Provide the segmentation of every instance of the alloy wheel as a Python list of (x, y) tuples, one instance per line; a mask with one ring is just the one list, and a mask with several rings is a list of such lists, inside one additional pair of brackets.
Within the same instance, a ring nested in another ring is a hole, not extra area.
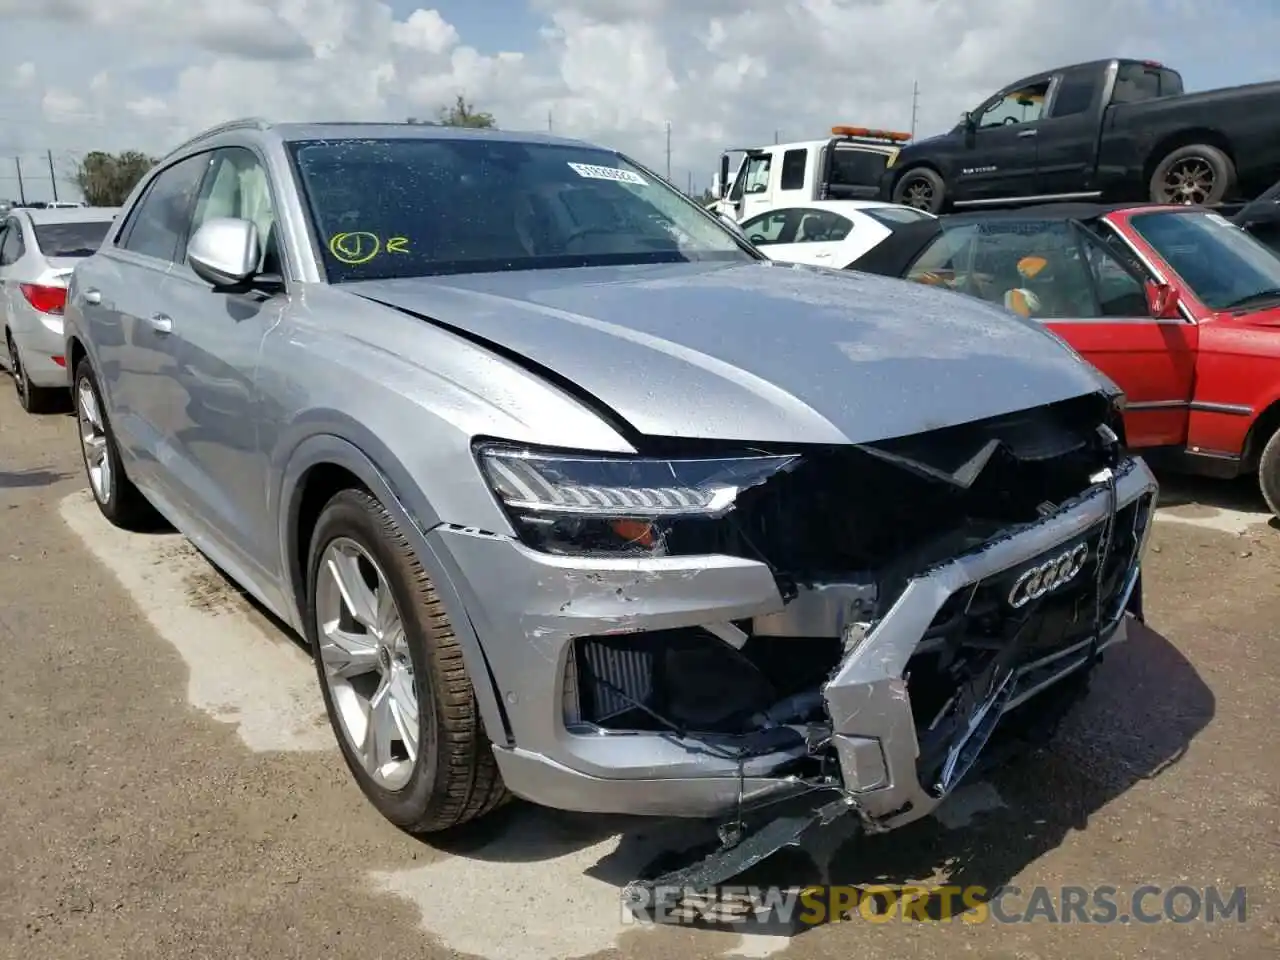
[(112, 467), (105, 424), (96, 394), (88, 377), (81, 377), (78, 383), (76, 409), (83, 457), (92, 491), (100, 503), (107, 504), (110, 500), (112, 488)]
[(933, 187), (929, 182), (923, 179), (914, 179), (905, 188), (903, 198), (905, 205), (919, 209), (928, 210), (931, 206), (934, 195)]
[(1188, 157), (1179, 161), (1171, 167), (1164, 180), (1164, 193), (1169, 203), (1195, 205), (1205, 203), (1214, 189), (1216, 178), (1213, 169), (1207, 160), (1199, 157)]
[(325, 547), (316, 576), (315, 616), (322, 672), (341, 731), (372, 781), (391, 792), (404, 788), (412, 776), (418, 754), (419, 728), (418, 700), (414, 667), (408, 646), (404, 622), (385, 574), (366, 549), (350, 538), (337, 538)]
[(22, 366), (14, 340), (11, 334), (7, 339), (10, 372), (14, 382), (15, 389), (25, 408), (28, 389), (28, 383), (25, 369)]

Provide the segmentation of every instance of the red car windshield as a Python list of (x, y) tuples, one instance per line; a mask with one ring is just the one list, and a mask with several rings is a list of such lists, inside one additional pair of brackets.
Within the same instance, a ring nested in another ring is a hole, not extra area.
[(1201, 211), (1162, 211), (1133, 215), (1129, 223), (1162, 257), (1202, 303), (1214, 310), (1260, 307), (1280, 300), (1280, 255), (1219, 215)]

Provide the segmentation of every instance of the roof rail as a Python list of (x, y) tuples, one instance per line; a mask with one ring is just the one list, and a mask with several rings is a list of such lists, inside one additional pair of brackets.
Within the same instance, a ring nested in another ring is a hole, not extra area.
[(247, 117), (230, 120), (216, 125), (199, 132), (168, 152), (174, 153), (200, 141), (215, 135), (239, 129), (252, 129), (263, 130), (270, 129), (273, 124), (269, 120), (259, 117)]

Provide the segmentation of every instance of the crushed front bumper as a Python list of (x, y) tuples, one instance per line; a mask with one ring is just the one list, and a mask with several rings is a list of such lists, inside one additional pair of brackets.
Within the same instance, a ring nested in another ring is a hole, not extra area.
[[(822, 691), (830, 721), (829, 744), (838, 760), (840, 788), (869, 824), (889, 829), (926, 815), (940, 803), (978, 753), (994, 721), (1033, 695), (1093, 662), (1099, 650), (1125, 637), (1127, 604), (1137, 578), (1157, 492), (1156, 480), (1142, 460), (1128, 458), (1116, 468), (1112, 482), (1101, 482), (1044, 518), (918, 575), (848, 651)], [(428, 533), (431, 547), (444, 564), (482, 646), (487, 664), (468, 664), (477, 683), (489, 672), (502, 706), (511, 742), (495, 735), (495, 752), (509, 790), (537, 803), (577, 811), (694, 817), (719, 816), (813, 790), (814, 783), (791, 772), (813, 747), (793, 742), (743, 758), (710, 747), (705, 738), (667, 733), (585, 730), (565, 722), (573, 692), (572, 650), (576, 638), (729, 623), (781, 614), (786, 606), (770, 571), (762, 563), (725, 556), (646, 559), (586, 559), (541, 554), (504, 537), (444, 524)], [(946, 601), (991, 578), (1038, 565), (1093, 534), (1115, 511), (1130, 506), (1136, 536), (1120, 597), (1111, 597), (1097, 636), (1044, 657), (1019, 662), (966, 733), (953, 744), (945, 783), (922, 783), (918, 770), (919, 742), (904, 670)]]

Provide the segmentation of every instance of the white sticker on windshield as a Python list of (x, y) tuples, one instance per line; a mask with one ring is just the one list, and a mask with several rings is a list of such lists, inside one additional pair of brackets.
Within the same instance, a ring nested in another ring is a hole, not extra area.
[(626, 183), (646, 186), (647, 182), (641, 177), (633, 172), (605, 166), (569, 162), (568, 164), (580, 177)]
[(1211, 221), (1222, 226), (1232, 227), (1236, 225), (1219, 214), (1215, 213), (1207, 213), (1206, 218)]

